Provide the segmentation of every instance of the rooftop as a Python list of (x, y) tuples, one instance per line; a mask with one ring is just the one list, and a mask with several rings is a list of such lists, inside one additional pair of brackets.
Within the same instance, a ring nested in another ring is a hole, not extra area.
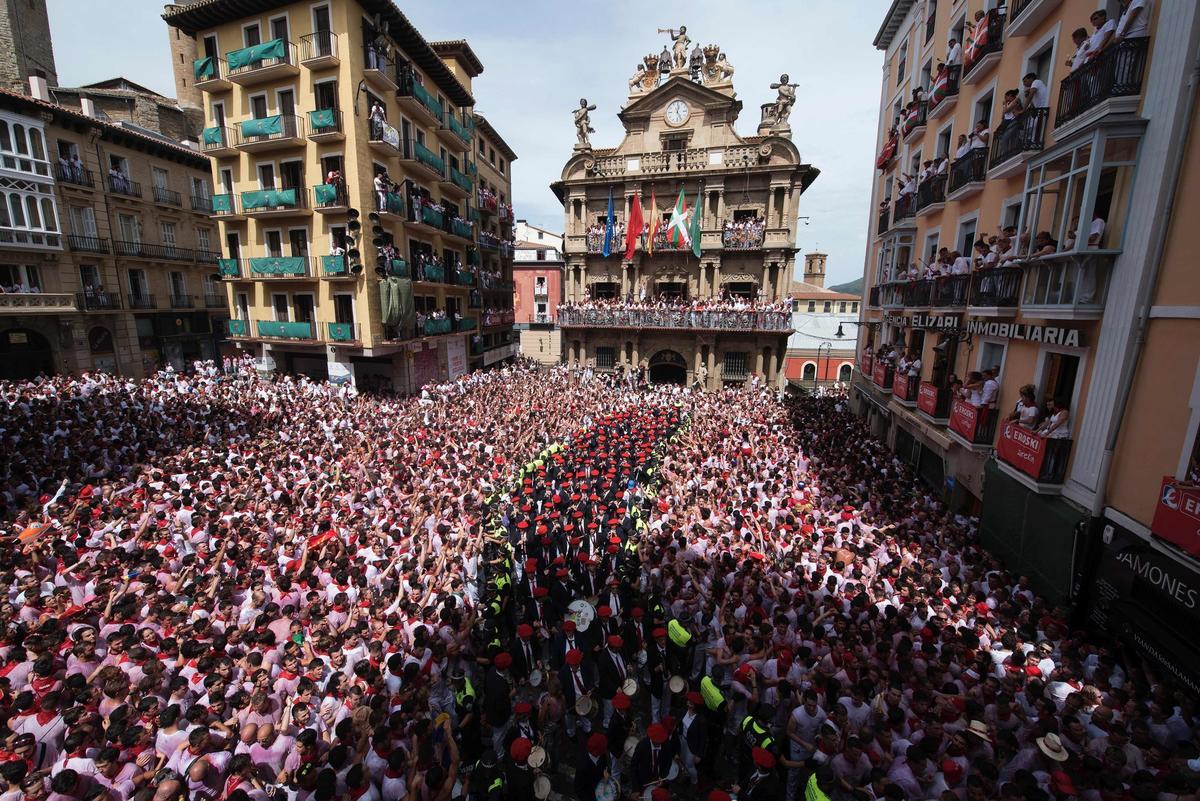
[(483, 132), (488, 140), (497, 146), (510, 162), (517, 160), (518, 156), (484, 116), (475, 112), (474, 117), (477, 129)]
[(904, 18), (914, 3), (914, 0), (893, 0), (875, 37), (873, 44), (877, 49), (886, 50), (890, 45)]
[(468, 74), (473, 78), (481, 74), (485, 70), (483, 65), (466, 40), (459, 39), (455, 40), (445, 40), (429, 42), (430, 46), (442, 58), (457, 58), (467, 69)]

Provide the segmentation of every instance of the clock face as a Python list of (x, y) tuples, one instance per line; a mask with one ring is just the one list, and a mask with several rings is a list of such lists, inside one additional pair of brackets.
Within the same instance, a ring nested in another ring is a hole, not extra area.
[(677, 126), (686, 122), (690, 115), (690, 111), (688, 105), (682, 100), (673, 100), (666, 108), (665, 116), (668, 124)]

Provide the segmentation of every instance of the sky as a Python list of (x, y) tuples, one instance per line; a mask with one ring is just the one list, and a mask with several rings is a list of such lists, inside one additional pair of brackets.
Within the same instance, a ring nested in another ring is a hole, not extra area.
[[(486, 68), (472, 86), (478, 111), (486, 116), (518, 155), (513, 171), (515, 216), (553, 230), (563, 230), (563, 210), (548, 185), (559, 178), (575, 140), (571, 113), (583, 96), (599, 107), (592, 115), (593, 147), (615, 146), (623, 131), (616, 114), (627, 95), (627, 83), (644, 54), (660, 52), (668, 37), (655, 29), (686, 25), (693, 42), (719, 44), (735, 69), (734, 87), (744, 106), (736, 128), (741, 135), (755, 135), (760, 105), (775, 98), (768, 85), (785, 72), (800, 86), (791, 116), (792, 136), (804, 160), (822, 173), (802, 197), (796, 246), (803, 252), (828, 252), (827, 286), (861, 277), (866, 244), (882, 57), (870, 44), (889, 4), (884, 0), (763, 0), (752, 3), (717, 2), (657, 3), (613, 0), (600, 6), (551, 0), (437, 2), (421, 0), (398, 4), (428, 40), (466, 38)], [(62, 85), (82, 85), (121, 75), (164, 94), (175, 95), (162, 0), (48, 0), (58, 74)]]

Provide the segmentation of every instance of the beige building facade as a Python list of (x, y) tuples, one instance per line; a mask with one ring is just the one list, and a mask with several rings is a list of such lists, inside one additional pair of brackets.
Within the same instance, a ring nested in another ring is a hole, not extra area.
[[(688, 55), (684, 33), (677, 33), (675, 57), (665, 65), (652, 55), (630, 82), (631, 95), (618, 114), (625, 134), (615, 147), (592, 147), (584, 130), (554, 189), (565, 209), (563, 296), (567, 304), (599, 299), (639, 304), (656, 298), (711, 299), (727, 295), (765, 303), (786, 301), (795, 264), (795, 230), (801, 194), (819, 174), (817, 169), (803, 162), (787, 123), (788, 101), (776, 117), (776, 103), (765, 103), (758, 135), (742, 136), (735, 129), (743, 104), (734, 94), (731, 72), (716, 67), (718, 47), (696, 48)], [(651, 380), (704, 385), (711, 388), (756, 377), (774, 383), (781, 381), (790, 320), (787, 314), (667, 318), (635, 310), (600, 320), (585, 314), (559, 315), (565, 360), (603, 370), (645, 367)], [(630, 260), (625, 259), (625, 236), (619, 235), (606, 257), (601, 246), (611, 192), (616, 229), (627, 226), (636, 196), (643, 206), (643, 220), (660, 222), (653, 254), (644, 240)], [(682, 189), (689, 216), (699, 203), (701, 255), (669, 245), (667, 228)], [(726, 224), (741, 223), (743, 237), (728, 236)], [(795, 91), (786, 82), (782, 94)]]
[[(180, 370), (196, 359), (220, 356), (227, 317), (224, 289), (216, 277), (219, 244), (217, 226), (210, 218), (211, 185), (209, 160), (198, 152), (142, 131), (104, 121), (33, 96), (0, 91), (0, 189), (5, 195), (0, 227), (0, 378), (26, 378), (42, 373), (77, 373), (94, 369), (138, 378), (168, 364)], [(31, 94), (45, 89), (36, 79)]]
[[(505, 333), (486, 310), (511, 308), (511, 222), (507, 233), (499, 220), (499, 192), (510, 198), (511, 150), (504, 150), (504, 170), (476, 157), (481, 142), (500, 153), (503, 139), (474, 114), (473, 82), (484, 68), (465, 41), (428, 42), (393, 4), (351, 0), (309, 3), (216, 1), (167, 8), (173, 50), (191, 62), (191, 89), (200, 91), (206, 120), (200, 147), (214, 158), (214, 215), (222, 226), (222, 262), (231, 310), (230, 336), (266, 370), (279, 370), (398, 392), (415, 392), (426, 383), (450, 379), (484, 365), (486, 350)], [(485, 182), (500, 189), (491, 203), (481, 190)]]

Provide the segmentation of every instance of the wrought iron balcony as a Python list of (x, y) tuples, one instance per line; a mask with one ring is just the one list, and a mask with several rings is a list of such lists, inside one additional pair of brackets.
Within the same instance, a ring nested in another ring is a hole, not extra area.
[(308, 139), (315, 142), (320, 142), (344, 139), (343, 120), (341, 110), (332, 108), (312, 110), (308, 112)]
[(793, 330), (790, 314), (784, 311), (766, 310), (727, 311), (709, 310), (690, 311), (686, 310), (622, 308), (585, 309), (563, 308), (558, 311), (558, 324), (563, 327), (586, 327), (652, 329), (685, 329), (789, 333)]
[(257, 321), (256, 328), (258, 336), (262, 338), (300, 340), (316, 340), (315, 326), (312, 322), (296, 321)]
[(182, 206), (181, 196), (179, 192), (165, 187), (153, 186), (153, 197), (156, 202), (169, 205)]
[(71, 250), (80, 252), (103, 253), (109, 253), (109, 243), (107, 239), (98, 237), (89, 236), (67, 235), (68, 244)]
[(327, 340), (331, 342), (344, 343), (361, 342), (358, 323), (334, 322), (326, 323)]
[(988, 155), (988, 150), (984, 148), (972, 148), (968, 154), (956, 160), (952, 163), (947, 191), (947, 199), (953, 200), (968, 195), (981, 188), (986, 178)]
[(915, 204), (915, 214), (920, 214), (927, 211), (933, 211), (935, 206), (939, 208), (945, 203), (945, 195), (949, 174), (943, 173), (934, 175), (919, 184)]
[(181, 295), (172, 293), (169, 297), (169, 301), (171, 308), (182, 309), (190, 309), (195, 307), (195, 296), (184, 294)]
[(94, 287), (87, 287), (84, 292), (76, 293), (76, 307), (82, 311), (109, 311), (121, 309), (120, 297), (118, 293), (110, 294)]
[(142, 294), (132, 293), (128, 295), (128, 305), (130, 309), (153, 309), (157, 307), (155, 296), (146, 292)]
[(933, 289), (930, 299), (930, 306), (938, 308), (959, 307), (966, 306), (971, 276), (968, 274), (937, 277), (933, 282)]
[(986, 12), (984, 19), (979, 22), (963, 48), (963, 84), (977, 83), (1000, 58), (1003, 47), (1005, 15), (997, 9), (991, 9)]
[(248, 86), (286, 76), (300, 74), (297, 64), (296, 47), (294, 43), (278, 38), (226, 53), (226, 64), (228, 68), (228, 79), (243, 86)]
[(142, 189), (140, 183), (129, 180), (125, 175), (108, 175), (107, 181), (110, 192), (116, 194), (129, 197), (142, 198)]
[(1020, 300), (1021, 284), (1024, 272), (1021, 268), (1011, 267), (999, 267), (979, 270), (972, 274), (969, 297), (969, 305), (976, 314), (981, 309), (1015, 309)]
[(94, 177), (91, 171), (84, 167), (67, 164), (65, 165), (60, 163), (55, 166), (55, 173), (57, 180), (61, 183), (65, 183), (88, 188), (94, 188)]
[(1024, 170), (1025, 157), (1030, 153), (1039, 152), (1043, 148), (1049, 112), (1049, 108), (1029, 108), (1018, 115), (994, 135), (991, 142), (989, 165), (989, 177), (1003, 177)]
[(207, 214), (211, 214), (213, 210), (211, 196), (202, 196), (192, 195), (190, 201), (192, 210)]
[(1091, 59), (1064, 79), (1061, 84), (1055, 122), (1056, 128), (1060, 128), (1107, 101), (1118, 98), (1132, 98), (1140, 94), (1148, 56), (1150, 37), (1123, 40), (1105, 49), (1098, 57)]
[(927, 118), (934, 119), (949, 111), (956, 105), (959, 92), (959, 79), (961, 69), (959, 65), (950, 65), (936, 75), (927, 100)]
[(320, 69), (333, 66), (337, 66), (340, 62), (338, 55), (338, 36), (332, 31), (325, 30), (314, 32), (300, 37), (300, 64), (311, 69)]
[(247, 152), (259, 152), (289, 147), (302, 144), (305, 133), (303, 118), (294, 114), (278, 114), (265, 117), (242, 120), (235, 131), (235, 146), (240, 150)]

